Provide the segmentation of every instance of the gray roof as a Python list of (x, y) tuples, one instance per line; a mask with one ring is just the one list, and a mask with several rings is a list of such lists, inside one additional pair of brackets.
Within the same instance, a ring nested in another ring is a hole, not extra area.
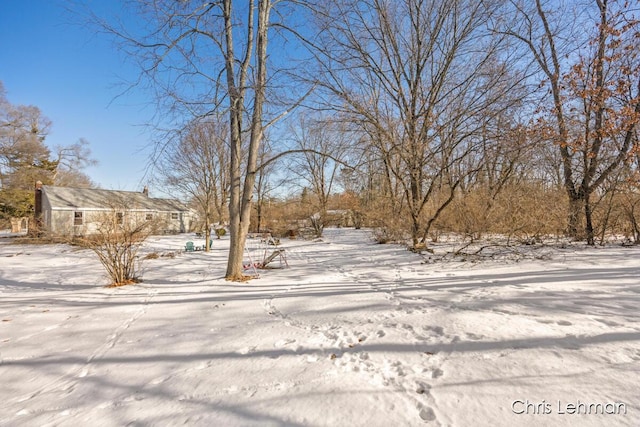
[(188, 211), (189, 209), (182, 203), (176, 200), (171, 199), (151, 198), (141, 192), (136, 192), (83, 188), (60, 187), (50, 186), (42, 186), (43, 193), (48, 199), (52, 209), (75, 210), (80, 210), (85, 209), (94, 210), (126, 208), (128, 210), (158, 211), (165, 212)]

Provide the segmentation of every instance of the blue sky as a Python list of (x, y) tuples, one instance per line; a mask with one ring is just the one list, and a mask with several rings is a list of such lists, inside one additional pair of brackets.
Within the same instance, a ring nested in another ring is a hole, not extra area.
[[(144, 174), (147, 156), (143, 149), (150, 142), (150, 134), (144, 126), (153, 114), (153, 108), (140, 91), (115, 99), (122, 89), (118, 84), (124, 79), (131, 81), (137, 76), (137, 69), (127, 64), (108, 37), (88, 28), (82, 19), (66, 10), (67, 0), (0, 0), (0, 76), (11, 104), (35, 105), (54, 123), (46, 143), (50, 146), (71, 144), (84, 137), (89, 141), (93, 156), (100, 164), (85, 171), (102, 188), (139, 191), (146, 184)], [(93, 6), (117, 10), (118, 2), (113, 0), (89, 2)]]

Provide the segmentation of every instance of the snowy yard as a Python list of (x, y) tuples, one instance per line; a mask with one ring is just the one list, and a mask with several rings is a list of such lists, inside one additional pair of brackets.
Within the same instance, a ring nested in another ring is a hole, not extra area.
[[(186, 253), (144, 261), (143, 284), (105, 289), (107, 280), (93, 253), (64, 245), (22, 246), (0, 239), (0, 426), (120, 426), (129, 425), (268, 426), (390, 426), (413, 425), (458, 426), (639, 426), (640, 418), (640, 248), (540, 248), (521, 260), (422, 262), (426, 259), (397, 246), (372, 244), (366, 231), (333, 229), (320, 241), (282, 241), (290, 268), (261, 271), (261, 279), (235, 284), (222, 280), (228, 240), (214, 241), (212, 253)], [(150, 239), (144, 251), (162, 254), (181, 249), (192, 234)]]

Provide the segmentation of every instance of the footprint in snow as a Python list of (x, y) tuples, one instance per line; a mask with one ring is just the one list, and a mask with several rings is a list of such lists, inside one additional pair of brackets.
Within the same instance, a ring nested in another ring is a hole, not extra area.
[(444, 334), (444, 330), (442, 327), (438, 326), (432, 326), (428, 325), (423, 327), (423, 330), (432, 332), (439, 336), (443, 336)]
[(428, 422), (436, 420), (436, 417), (434, 411), (430, 408), (428, 407), (424, 407), (420, 409), (419, 416), (423, 421)]
[(481, 335), (476, 334), (472, 333), (467, 333), (469, 332), (465, 333), (466, 337), (471, 340), (480, 340), (484, 337)]
[(415, 389), (416, 393), (421, 394), (428, 394), (431, 387), (427, 384), (421, 382), (417, 382), (415, 386)]
[(444, 375), (444, 371), (441, 369), (437, 368), (432, 371), (432, 379), (436, 379), (441, 377)]

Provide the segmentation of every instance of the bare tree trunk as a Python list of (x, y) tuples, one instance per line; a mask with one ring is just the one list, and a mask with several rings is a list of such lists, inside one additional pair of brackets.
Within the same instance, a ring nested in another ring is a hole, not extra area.
[[(241, 64), (240, 81), (236, 85), (235, 76), (235, 65), (236, 59), (234, 50), (232, 12), (232, 0), (224, 0), (225, 39), (226, 47), (225, 67), (229, 99), (231, 104), (229, 109), (230, 121), (230, 195), (229, 216), (230, 246), (226, 273), (225, 277), (232, 280), (241, 279), (243, 275), (242, 270), (242, 259), (246, 235), (241, 232), (240, 216), (241, 204), (240, 194), (241, 186), (241, 129), (244, 98), (244, 85), (246, 81), (246, 71), (248, 67), (248, 58)], [(249, 14), (248, 31), (247, 56), (249, 56), (253, 45), (253, 1), (251, 1)]]
[[(266, 80), (267, 38), (269, 15), (271, 7), (271, 0), (258, 0), (257, 40), (255, 58), (252, 54), (254, 39), (254, 12), (255, 2), (250, 0), (249, 17), (247, 25), (247, 42), (245, 55), (240, 67), (239, 84), (235, 83), (235, 56), (233, 52), (233, 37), (231, 0), (224, 0), (226, 44), (227, 49), (226, 68), (229, 96), (232, 104), (230, 109), (231, 123), (231, 197), (229, 209), (230, 213), (230, 248), (225, 278), (229, 280), (244, 280), (242, 259), (250, 222), (251, 204), (256, 175), (259, 147), (263, 137), (263, 107), (265, 99)], [(244, 99), (246, 85), (251, 57), (255, 60), (256, 73), (253, 91), (253, 109), (251, 118), (249, 148), (245, 174), (243, 179), (240, 163), (242, 143), (241, 126), (243, 114), (245, 110)]]
[(208, 252), (210, 251), (211, 231), (211, 224), (209, 212), (205, 215), (205, 251)]
[(566, 235), (575, 239), (581, 239), (582, 222), (584, 203), (578, 192), (569, 190), (565, 180), (565, 188), (569, 200)]
[(583, 201), (584, 205), (585, 219), (585, 235), (587, 244), (591, 246), (595, 245), (595, 239), (593, 223), (592, 214), (592, 207), (590, 201), (590, 194), (586, 193)]

